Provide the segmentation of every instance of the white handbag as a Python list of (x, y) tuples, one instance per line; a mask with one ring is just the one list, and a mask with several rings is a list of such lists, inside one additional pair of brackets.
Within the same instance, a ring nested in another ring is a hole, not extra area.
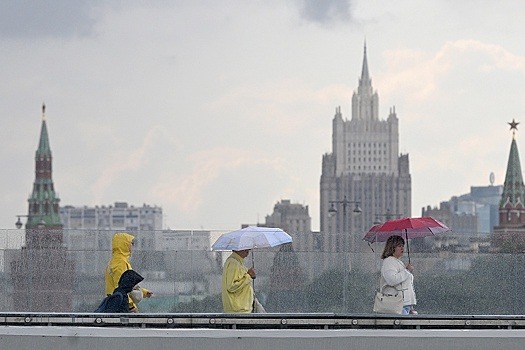
[(377, 313), (392, 314), (402, 314), (403, 304), (403, 292), (398, 290), (393, 294), (386, 294), (381, 291), (377, 291), (375, 297), (373, 311)]

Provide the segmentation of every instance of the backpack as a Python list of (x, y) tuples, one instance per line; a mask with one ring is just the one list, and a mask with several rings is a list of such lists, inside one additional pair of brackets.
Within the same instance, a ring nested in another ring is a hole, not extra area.
[(123, 302), (124, 298), (123, 293), (119, 291), (115, 291), (113, 294), (108, 296), (103, 299), (101, 303), (94, 312), (97, 313), (114, 313), (125, 312), (121, 310), (121, 306)]

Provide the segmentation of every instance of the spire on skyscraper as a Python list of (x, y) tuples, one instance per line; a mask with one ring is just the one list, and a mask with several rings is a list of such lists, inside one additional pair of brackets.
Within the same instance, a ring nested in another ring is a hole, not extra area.
[(365, 41), (364, 46), (363, 60), (361, 76), (358, 80), (359, 80), (357, 91), (355, 91), (352, 97), (352, 120), (378, 120), (378, 93), (373, 91), (372, 83), (369, 72), (367, 57), (367, 47)]
[(360, 85), (362, 84), (371, 85), (369, 74), (367, 59), (367, 51), (366, 42), (365, 40), (364, 47), (364, 54), (363, 58), (362, 71), (360, 81)]

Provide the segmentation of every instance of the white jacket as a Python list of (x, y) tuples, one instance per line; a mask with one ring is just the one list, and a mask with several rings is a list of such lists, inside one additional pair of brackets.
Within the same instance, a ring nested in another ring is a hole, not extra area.
[(413, 275), (406, 268), (402, 261), (392, 256), (391, 256), (384, 259), (381, 267), (380, 290), (381, 291), (386, 294), (395, 294), (396, 290), (403, 292), (404, 305), (416, 305), (416, 297), (413, 282)]

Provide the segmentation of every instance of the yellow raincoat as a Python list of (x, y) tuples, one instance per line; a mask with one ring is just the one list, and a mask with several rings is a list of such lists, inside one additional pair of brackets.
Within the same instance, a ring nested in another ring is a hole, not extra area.
[(227, 259), (224, 265), (224, 269), (222, 279), (222, 298), (223, 308), (225, 313), (252, 313), (253, 301), (254, 294), (251, 276), (247, 273), (248, 269), (244, 264), (244, 259), (233, 251), (232, 253)]
[[(111, 295), (118, 285), (119, 280), (124, 271), (133, 269), (129, 261), (131, 254), (130, 246), (134, 239), (133, 235), (123, 232), (118, 232), (113, 236), (112, 243), (112, 255), (105, 271), (105, 295)], [(128, 297), (130, 310), (137, 308), (137, 306), (128, 295)], [(143, 297), (145, 297), (149, 290), (142, 288)]]

